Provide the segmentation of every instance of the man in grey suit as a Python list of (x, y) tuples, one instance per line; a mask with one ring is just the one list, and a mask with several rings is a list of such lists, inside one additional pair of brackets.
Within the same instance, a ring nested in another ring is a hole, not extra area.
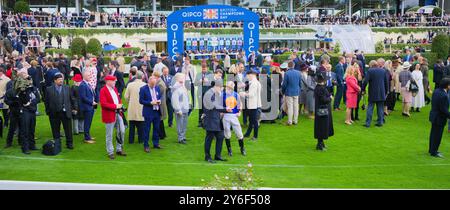
[(197, 86), (197, 93), (199, 108), (198, 127), (202, 127), (201, 117), (203, 113), (203, 106), (202, 100), (203, 102), (203, 97), (207, 91), (211, 88), (211, 83), (213, 79), (213, 77), (212, 73), (208, 71), (208, 66), (206, 65), (202, 65), (202, 69), (200, 73), (196, 76), (195, 80), (194, 85)]
[(66, 145), (68, 149), (73, 149), (72, 122), (71, 118), (73, 113), (76, 114), (78, 105), (76, 99), (71, 96), (70, 91), (70, 87), (64, 84), (64, 77), (62, 73), (57, 73), (54, 77), (54, 84), (46, 89), (46, 93), (45, 106), (47, 115), (49, 116), (53, 137), (55, 141), (58, 141), (59, 146), (61, 137), (60, 133), (60, 129), (61, 123), (63, 126), (66, 139)]

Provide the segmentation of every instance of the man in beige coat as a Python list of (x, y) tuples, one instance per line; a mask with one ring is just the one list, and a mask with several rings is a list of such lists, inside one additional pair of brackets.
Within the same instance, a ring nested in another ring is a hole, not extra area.
[(144, 136), (144, 118), (142, 115), (143, 104), (142, 106), (139, 102), (139, 97), (140, 87), (147, 85), (142, 81), (143, 76), (143, 72), (137, 72), (136, 78), (133, 82), (129, 83), (125, 91), (124, 97), (128, 104), (128, 113), (127, 117), (129, 121), (129, 143), (132, 144), (134, 143), (135, 134), (135, 130), (137, 127), (138, 135), (138, 142), (143, 144)]
[[(157, 71), (154, 71), (152, 75), (157, 81), (156, 80), (156, 85), (159, 86), (161, 94), (161, 102), (160, 106), (161, 110), (161, 118), (160, 125), (159, 138), (160, 140), (165, 138), (166, 136), (164, 125), (164, 120), (168, 117), (168, 113), (166, 100), (167, 94), (167, 88), (164, 82), (161, 78), (161, 73)], [(168, 67), (163, 67), (163, 72), (165, 68), (167, 68)]]

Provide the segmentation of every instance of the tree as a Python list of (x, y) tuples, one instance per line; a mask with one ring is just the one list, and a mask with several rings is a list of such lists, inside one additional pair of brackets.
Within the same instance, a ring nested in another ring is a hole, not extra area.
[(450, 46), (449, 38), (450, 37), (444, 34), (439, 34), (433, 39), (431, 51), (437, 54), (437, 58), (440, 59), (446, 59), (448, 55)]
[(432, 10), (432, 14), (433, 16), (440, 17), (442, 13), (442, 9), (438, 7), (437, 7)]
[(14, 6), (14, 11), (17, 13), (26, 13), (30, 11), (29, 5), (26, 1), (22, 0), (20, 0), (16, 2)]
[(241, 2), (240, 0), (231, 0), (230, 4), (233, 6), (239, 6)]
[(77, 37), (72, 40), (72, 43), (70, 49), (72, 53), (72, 55), (79, 55), (84, 56), (86, 53), (86, 43), (84, 39), (82, 38)]
[(92, 38), (87, 42), (86, 49), (86, 53), (89, 53), (97, 56), (101, 54), (102, 50), (102, 45), (98, 39)]

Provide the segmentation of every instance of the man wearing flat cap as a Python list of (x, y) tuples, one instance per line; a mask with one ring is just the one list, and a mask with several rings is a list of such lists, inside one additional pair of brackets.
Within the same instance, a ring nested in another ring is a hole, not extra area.
[(78, 105), (77, 101), (73, 98), (71, 94), (70, 87), (64, 84), (64, 75), (61, 73), (56, 73), (54, 77), (54, 84), (46, 89), (46, 93), (45, 106), (47, 115), (49, 116), (52, 133), (54, 140), (58, 142), (57, 145), (60, 146), (61, 135), (60, 134), (60, 129), (61, 123), (63, 126), (66, 139), (66, 145), (68, 149), (73, 149), (72, 122), (72, 116), (73, 112), (76, 112)]

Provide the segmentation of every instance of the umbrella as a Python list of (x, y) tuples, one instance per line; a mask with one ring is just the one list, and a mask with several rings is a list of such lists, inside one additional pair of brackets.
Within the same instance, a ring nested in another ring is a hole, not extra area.
[(105, 44), (107, 45), (104, 45), (103, 50), (106, 51), (110, 51), (118, 49), (117, 47), (109, 44)]

